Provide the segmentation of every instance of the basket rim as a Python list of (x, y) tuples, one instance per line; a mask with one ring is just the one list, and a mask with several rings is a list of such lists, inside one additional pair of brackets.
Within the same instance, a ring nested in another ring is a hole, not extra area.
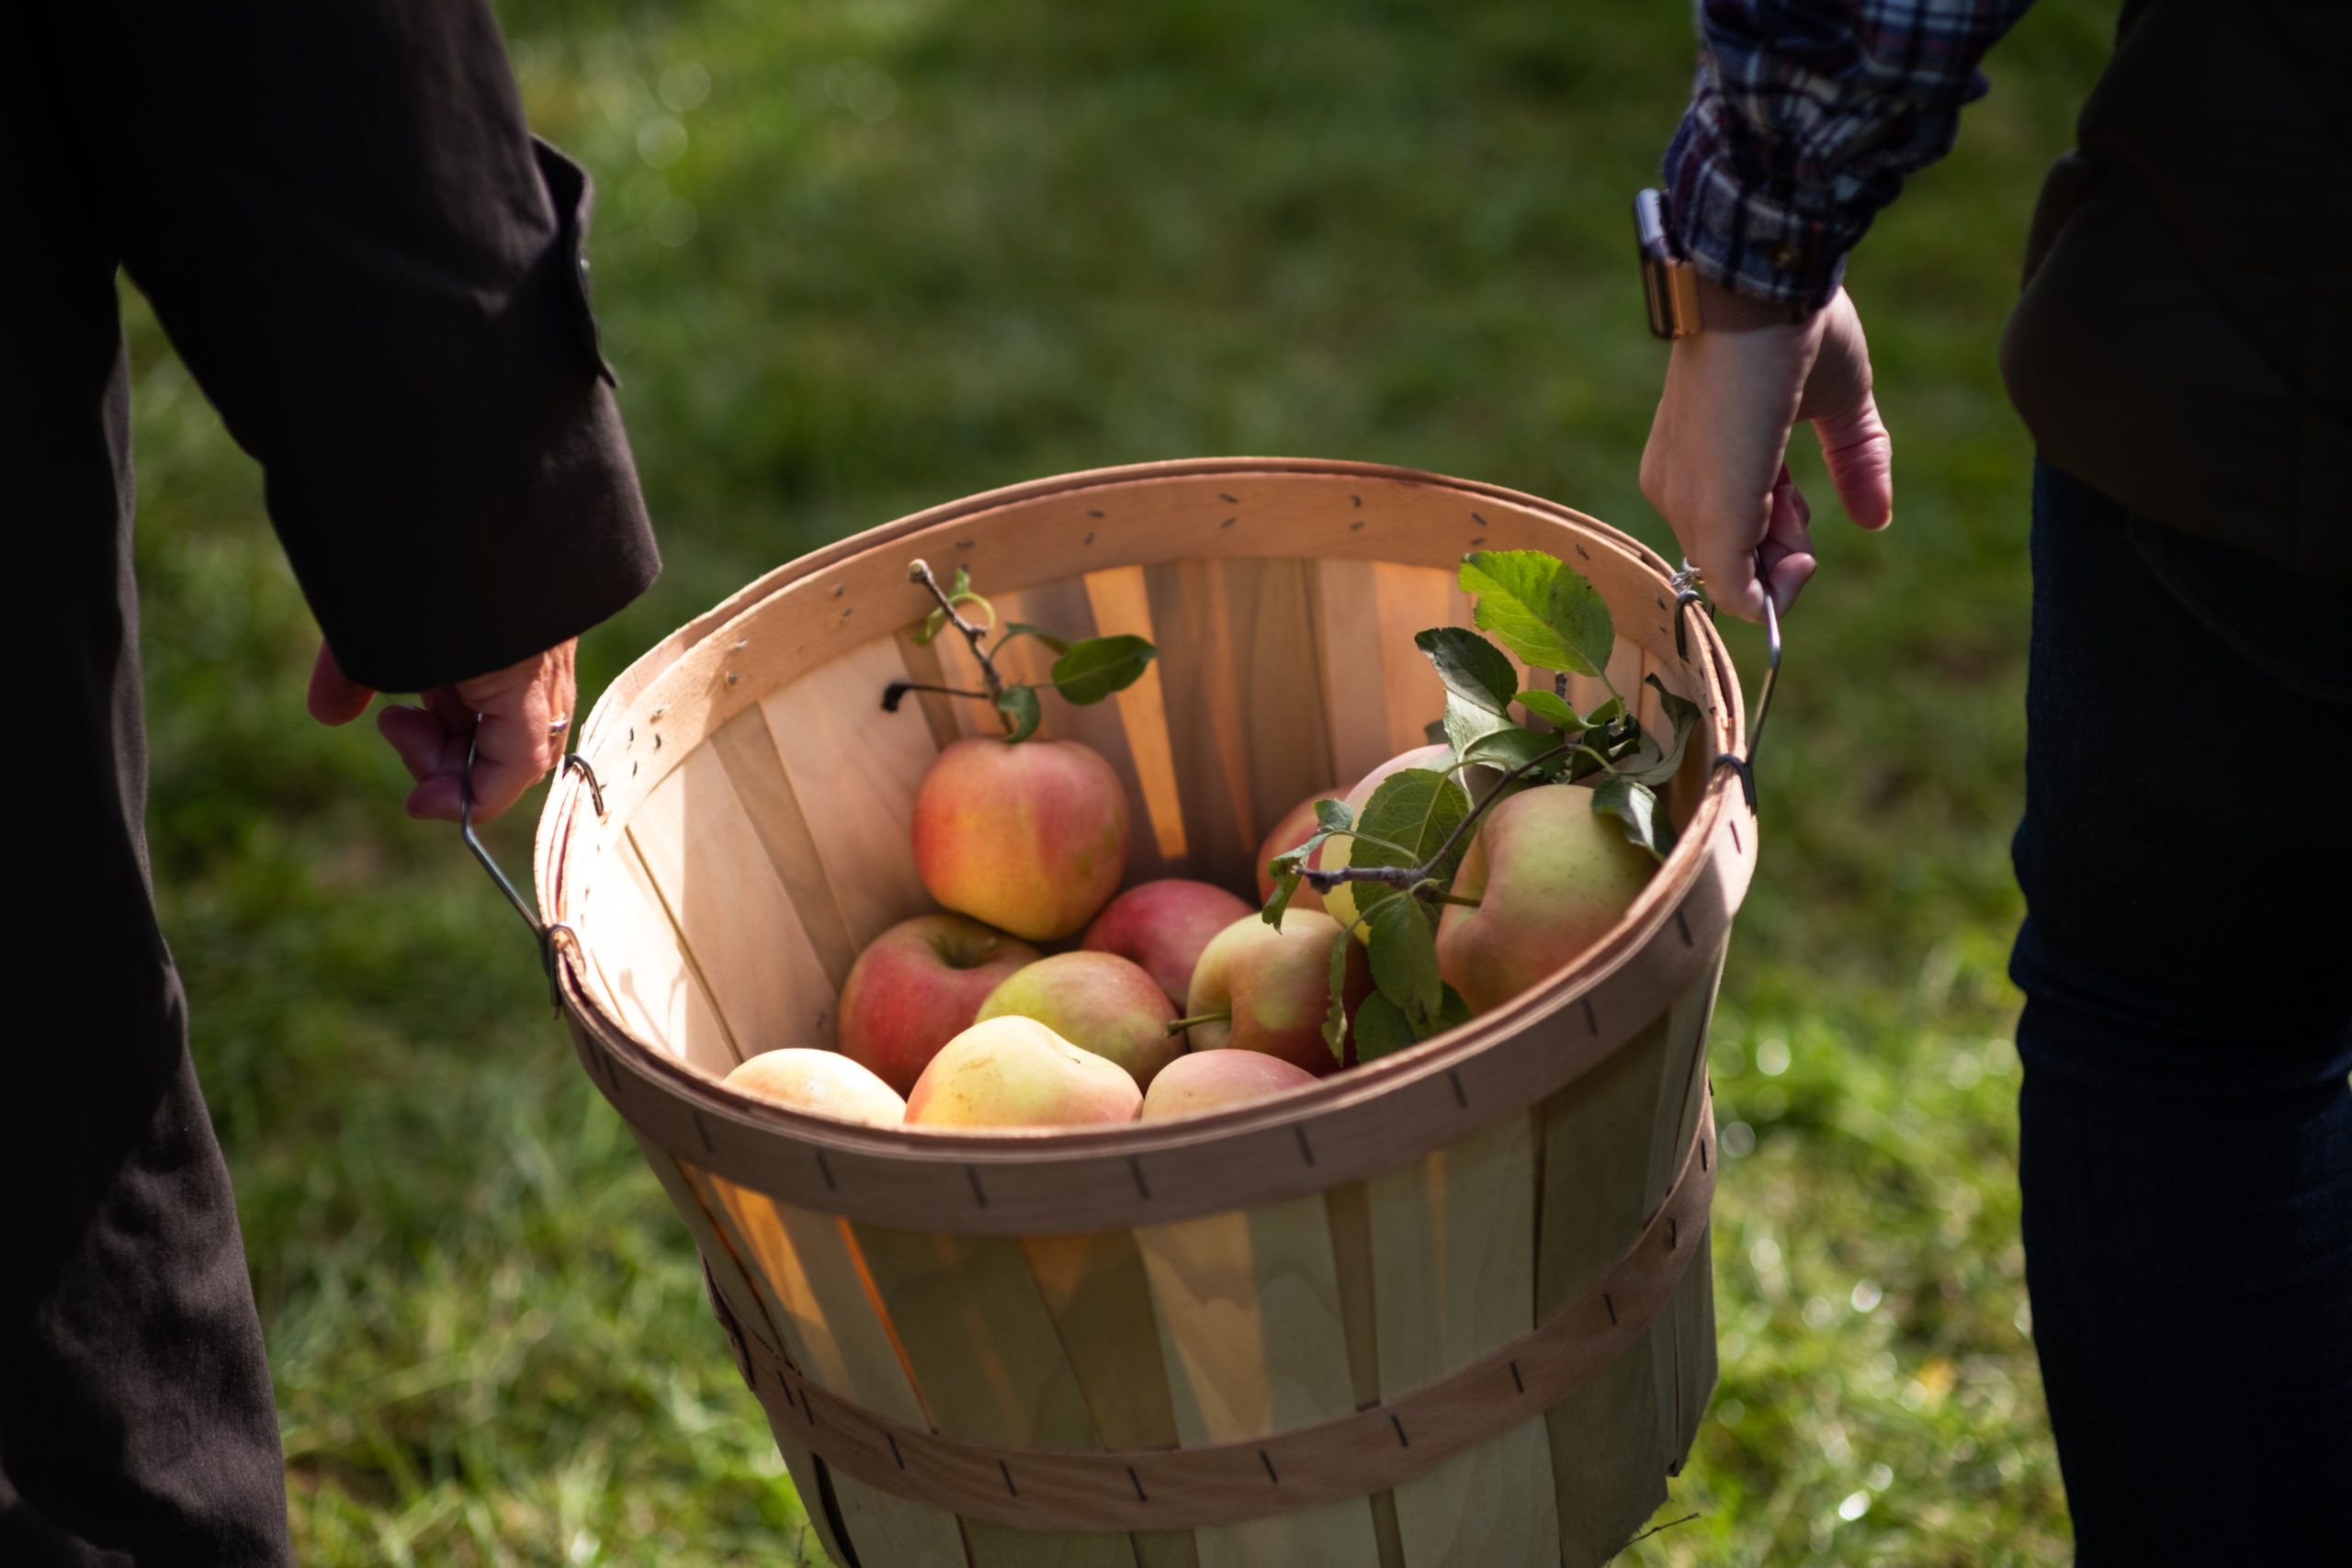
[[(782, 1146), (804, 1145), (817, 1153), (957, 1170), (1088, 1164), (1235, 1145), (1272, 1129), (1385, 1099), (1411, 1085), (1438, 1077), (1497, 1043), (1567, 1011), (1650, 945), (1684, 908), (1710, 863), (1718, 863), (1726, 914), (1741, 901), (1755, 855), (1753, 816), (1734, 780), (1715, 769), (1679, 840), (1634, 904), (1579, 960), (1497, 1010), (1386, 1057), (1242, 1105), (1185, 1118), (1075, 1128), (944, 1131), (861, 1125), (799, 1112), (743, 1095), (636, 1035), (602, 1005), (568, 943), (554, 944), (556, 990), (584, 1056), (594, 1048), (684, 1104), (700, 1131), (706, 1116)], [(642, 653), (600, 695), (580, 734), (586, 753), (660, 672), (786, 587), (908, 535), (1008, 506), (1142, 482), (1256, 474), (1399, 482), (1507, 502), (1600, 539), (1630, 557), (1666, 590), (1672, 568), (1637, 538), (1564, 504), (1500, 486), (1396, 466), (1330, 459), (1227, 457), (1140, 463), (1051, 476), (949, 501), (834, 542), (775, 568)], [(540, 906), (552, 922), (564, 919), (566, 844), (592, 795), (585, 781), (566, 772), (548, 792), (533, 856)], [(1686, 616), (1698, 644), (1690, 660), (1718, 689), (1715, 737), (1724, 752), (1745, 750), (1745, 701), (1729, 652), (1709, 616)], [(1483, 1106), (1489, 1122), (1526, 1107), (1519, 1106)], [(610, 1061), (599, 1081), (620, 1105)]]

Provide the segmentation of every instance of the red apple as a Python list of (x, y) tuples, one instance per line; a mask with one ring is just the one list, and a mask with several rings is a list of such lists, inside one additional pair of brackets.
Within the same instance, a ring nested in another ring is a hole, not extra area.
[(783, 1106), (843, 1121), (880, 1125), (898, 1125), (903, 1119), (906, 1103), (899, 1093), (865, 1067), (835, 1052), (807, 1048), (786, 1048), (762, 1053), (744, 1061), (727, 1075), (726, 1084), (747, 1094)]
[(1118, 1065), (1077, 1047), (1035, 1020), (1007, 1016), (978, 1022), (944, 1046), (922, 1076), (908, 1100), (906, 1125), (922, 1127), (973, 1129), (1066, 1126), (1132, 1121), (1142, 1098), (1133, 1077)]
[(1625, 913), (1657, 867), (1648, 853), (1626, 840), (1616, 820), (1594, 814), (1590, 786), (1553, 784), (1530, 788), (1498, 804), (1483, 818), (1452, 889), (1457, 897), (1478, 900), (1476, 908), (1449, 904), (1442, 912), (1437, 940), (1440, 971), (1476, 1013), (1498, 1006), (1577, 960)]
[(1341, 797), (1336, 786), (1306, 798), (1279, 819), (1261, 842), (1257, 857), (1256, 878), (1260, 902), (1272, 896), (1275, 882), (1267, 866), (1277, 856), (1301, 846), (1317, 829), (1317, 820), (1315, 807), (1317, 800)]
[(1198, 955), (1220, 930), (1250, 913), (1250, 906), (1227, 890), (1201, 881), (1164, 879), (1145, 883), (1123, 892), (1109, 904), (1086, 930), (1081, 945), (1087, 950), (1114, 953), (1143, 966), (1177, 1007), (1184, 1004)]
[(1029, 1018), (1044, 1024), (1072, 1044), (1119, 1065), (1146, 1089), (1159, 1071), (1184, 1052), (1183, 1037), (1170, 1034), (1166, 1027), (1178, 1014), (1155, 979), (1136, 963), (1109, 953), (1080, 951), (1049, 956), (1019, 970), (1001, 983), (981, 1004), (976, 1021), (1008, 1016)]
[(1194, 1114), (1255, 1100), (1285, 1089), (1316, 1082), (1315, 1075), (1277, 1057), (1249, 1050), (1225, 1049), (1193, 1052), (1172, 1062), (1159, 1073), (1145, 1094), (1138, 1119), (1151, 1121)]
[[(1375, 767), (1350, 790), (1344, 799), (1351, 813), (1359, 817), (1379, 786), (1395, 773), (1412, 768), (1428, 768), (1442, 771), (1451, 767), (1454, 757), (1449, 746), (1433, 743), (1404, 752)], [(1353, 884), (1340, 883), (1322, 896), (1324, 908), (1332, 917), (1350, 928), (1361, 942), (1368, 937), (1368, 929), (1359, 918), (1355, 901)], [(1320, 869), (1341, 869), (1351, 863), (1351, 839), (1341, 834), (1327, 840), (1317, 852), (1314, 863)]]
[(981, 1004), (999, 983), (1039, 956), (1034, 948), (961, 915), (935, 914), (913, 918), (886, 931), (864, 950), (853, 964), (840, 997), (838, 1043), (842, 1055), (871, 1070), (895, 1091), (907, 1093), (937, 1050), (973, 1021)]
[[(1227, 928), (1204, 949), (1195, 971), (1184, 1010), (1196, 1021), (1187, 1030), (1193, 1053), (1233, 1047), (1274, 1056), (1316, 1075), (1329, 1073), (1340, 1064), (1320, 1032), (1329, 1012), (1330, 953), (1340, 928), (1327, 914), (1295, 908), (1287, 911), (1279, 931), (1255, 914)], [(1368, 990), (1369, 967), (1351, 963), (1344, 993), (1351, 1013), (1360, 984)]]
[(1108, 900), (1124, 877), (1130, 834), (1129, 812), (1117, 774), (1099, 753), (1077, 742), (1033, 739), (1015, 744), (993, 738), (965, 738), (941, 750), (920, 783), (913, 815), (913, 846), (921, 880), (941, 904), (1031, 941), (1054, 941), (1077, 931)]

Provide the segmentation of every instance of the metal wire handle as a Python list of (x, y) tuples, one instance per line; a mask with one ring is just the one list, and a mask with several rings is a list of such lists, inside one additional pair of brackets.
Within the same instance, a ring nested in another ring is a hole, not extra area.
[[(548, 980), (550, 1006), (560, 1009), (556, 975), (556, 939), (560, 935), (577, 944), (577, 936), (567, 924), (545, 921), (503, 872), (476, 831), (473, 823), (472, 769), (478, 755), (479, 728), (478, 724), (460, 780), (460, 831), (466, 846), (529, 929), (538, 949), (542, 967)], [(591, 766), (580, 752), (568, 752), (561, 758), (560, 771), (578, 773), (586, 779), (597, 814), (605, 814), (601, 787)]]
[[(1746, 756), (1726, 752), (1717, 754), (1713, 766), (1730, 768), (1741, 780), (1745, 799), (1751, 812), (1758, 810), (1754, 762), (1774, 692), (1782, 655), (1782, 640), (1775, 601), (1764, 580), (1764, 564), (1759, 551), (1757, 557), (1758, 584), (1763, 590), (1768, 660), (1747, 735)], [(1688, 606), (1698, 604), (1712, 615), (1713, 607), (1702, 597), (1703, 575), (1685, 557), (1681, 569), (1668, 579), (1676, 593), (1675, 632), (1679, 657), (1688, 659), (1687, 626), (1681, 612)]]

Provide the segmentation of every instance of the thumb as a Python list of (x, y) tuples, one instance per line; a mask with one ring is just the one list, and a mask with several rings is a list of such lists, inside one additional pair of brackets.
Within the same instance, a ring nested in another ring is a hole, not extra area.
[(309, 683), (306, 705), (311, 716), (322, 725), (339, 726), (351, 722), (366, 711), (375, 694), (372, 689), (355, 682), (343, 673), (327, 642), (322, 640)]
[(1856, 525), (1871, 531), (1885, 527), (1892, 520), (1891, 437), (1880, 416), (1872, 394), (1864, 389), (1854, 407), (1815, 420), (1815, 429), (1831, 480), (1845, 511)]

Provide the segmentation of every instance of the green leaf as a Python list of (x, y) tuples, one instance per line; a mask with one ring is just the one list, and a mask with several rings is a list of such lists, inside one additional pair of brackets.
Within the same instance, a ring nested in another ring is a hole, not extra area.
[(1690, 738), (1701, 715), (1697, 705), (1671, 692), (1653, 673), (1645, 682), (1658, 692), (1662, 710), (1672, 726), (1671, 741), (1664, 748), (1645, 733), (1642, 734), (1631, 765), (1619, 769), (1624, 776), (1652, 786), (1668, 784), (1680, 765)]
[(1343, 1063), (1349, 1025), (1345, 991), (1348, 964), (1353, 940), (1351, 934), (1342, 930), (1335, 937), (1330, 949), (1328, 988), (1329, 1005), (1321, 1033), (1336, 1061)]
[(1509, 773), (1564, 747), (1564, 739), (1560, 735), (1537, 731), (1513, 725), (1486, 736), (1463, 751), (1464, 761), (1492, 766)]
[(1494, 633), (1510, 653), (1526, 664), (1590, 675), (1600, 674), (1613, 647), (1613, 627), (1608, 608), (1592, 584), (1560, 560), (1542, 551), (1477, 552), (1464, 558), (1458, 580), (1463, 591), (1477, 596), (1474, 618), (1479, 628)]
[(1517, 683), (1518, 671), (1506, 656), (1485, 638), (1465, 628), (1449, 626), (1424, 630), (1415, 636), (1415, 644), (1427, 655), (1448, 691), (1492, 712), (1506, 713)]
[(1035, 689), (1027, 685), (1012, 684), (1005, 687), (996, 699), (995, 706), (1006, 718), (1008, 725), (1007, 742), (1016, 743), (1026, 739), (1035, 732), (1041, 720), (1041, 706)]
[[(1358, 815), (1349, 861), (1352, 866), (1407, 867), (1422, 865), (1432, 858), (1469, 811), (1469, 803), (1464, 788), (1448, 775), (1428, 769), (1403, 769), (1383, 781)], [(1372, 883), (1354, 884), (1358, 910), (1364, 915), (1399, 897), (1397, 890)], [(1467, 835), (1446, 857), (1427, 873), (1442, 886), (1450, 885), (1466, 846)]]
[(1443, 987), (1442, 998), (1438, 1022), (1439, 1030), (1450, 1029), (1469, 1021), (1473, 1015), (1467, 1002), (1455, 988), (1449, 984)]
[(1278, 930), (1289, 905), (1296, 894), (1303, 881), (1303, 870), (1317, 849), (1331, 836), (1329, 832), (1318, 830), (1300, 845), (1275, 856), (1268, 863), (1267, 870), (1275, 884), (1261, 912), (1262, 919)]
[(1648, 785), (1621, 774), (1611, 774), (1596, 788), (1592, 809), (1597, 813), (1619, 818), (1627, 840), (1649, 852), (1654, 857), (1662, 860), (1671, 841), (1671, 829), (1659, 811), (1657, 795)]
[(1359, 1063), (1367, 1063), (1415, 1043), (1417, 1037), (1413, 1025), (1399, 1008), (1376, 992), (1359, 1004), (1352, 1021), (1354, 1041)]
[(1434, 1021), (1442, 1004), (1442, 987), (1431, 924), (1418, 900), (1396, 897), (1371, 912), (1368, 920), (1370, 931), (1367, 944), (1373, 976), (1380, 994), (1396, 1005), (1416, 1024)]
[(1001, 649), (1016, 638), (1026, 636), (1044, 644), (1057, 654), (1067, 653), (1071, 646), (1069, 640), (1044, 628), (1031, 624), (1015, 622), (1008, 624), (1002, 636), (995, 645), (995, 649)]
[(1354, 827), (1353, 812), (1341, 799), (1321, 798), (1314, 803), (1315, 815), (1320, 827), (1326, 833), (1348, 831)]
[(1157, 652), (1152, 644), (1141, 637), (1125, 635), (1085, 639), (1073, 645), (1055, 661), (1051, 671), (1052, 682), (1066, 699), (1082, 705), (1096, 703), (1138, 680)]
[(919, 646), (930, 643), (947, 624), (947, 611), (935, 607), (925, 618), (922, 626), (909, 639)]
[(1566, 731), (1578, 731), (1589, 727), (1564, 698), (1554, 692), (1532, 689), (1517, 692), (1515, 700), (1531, 713), (1552, 723)]

